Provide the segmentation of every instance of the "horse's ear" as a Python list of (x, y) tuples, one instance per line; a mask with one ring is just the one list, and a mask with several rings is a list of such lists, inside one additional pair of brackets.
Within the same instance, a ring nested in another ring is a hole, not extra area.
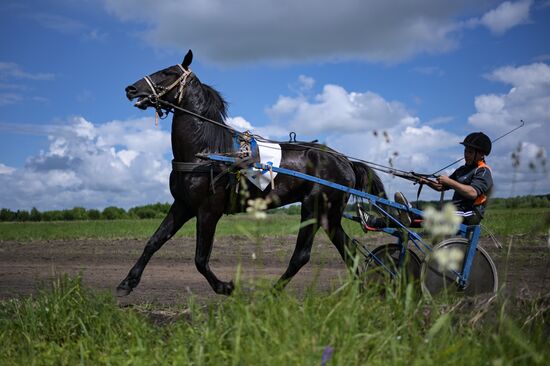
[(191, 50), (189, 50), (187, 54), (185, 56), (183, 60), (182, 65), (185, 69), (187, 69), (191, 63), (193, 58), (193, 54)]

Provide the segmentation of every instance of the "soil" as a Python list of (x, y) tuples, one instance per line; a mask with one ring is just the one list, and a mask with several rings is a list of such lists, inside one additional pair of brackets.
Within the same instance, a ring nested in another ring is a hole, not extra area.
[[(146, 240), (124, 240), (64, 240), (22, 242), (12, 241), (0, 241), (0, 300), (35, 294), (57, 276), (62, 274), (81, 275), (85, 285), (94, 289), (112, 291), (126, 275), (143, 249)], [(151, 260), (144, 273), (140, 284), (129, 296), (118, 299), (120, 306), (145, 304), (174, 305), (182, 303), (193, 294), (201, 303), (224, 299), (214, 293), (205, 279), (196, 269), (194, 263), (194, 238), (174, 238), (165, 244)], [(245, 286), (253, 288), (256, 283), (268, 281), (274, 282), (285, 270), (294, 247), (295, 237), (283, 237), (263, 238), (259, 244), (244, 237), (223, 237), (216, 240), (211, 259), (210, 266), (221, 280), (235, 279), (238, 270)], [(499, 238), (504, 247), (498, 250), (490, 239), (482, 238), (480, 243), (489, 253), (495, 262), (499, 273), (499, 281), (506, 284), (505, 290), (512, 295), (533, 297), (550, 293), (550, 250), (547, 237), (517, 237)], [(326, 293), (341, 284), (347, 275), (344, 265), (336, 250), (324, 235), (318, 235), (315, 241), (310, 261), (294, 278), (287, 287), (287, 291), (302, 293), (310, 287)], [(368, 237), (369, 248), (388, 242), (387, 237), (375, 236)]]

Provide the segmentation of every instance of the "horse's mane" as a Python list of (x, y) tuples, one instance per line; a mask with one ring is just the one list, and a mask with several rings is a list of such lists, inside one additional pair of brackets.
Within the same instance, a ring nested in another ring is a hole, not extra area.
[[(209, 152), (219, 153), (230, 152), (233, 147), (233, 136), (229, 130), (217, 125), (202, 120), (198, 125), (198, 129), (192, 141), (203, 148), (208, 148)], [(196, 86), (201, 89), (202, 93), (203, 102), (201, 114), (205, 117), (225, 125), (225, 120), (227, 116), (227, 103), (218, 91), (211, 87), (197, 80)]]

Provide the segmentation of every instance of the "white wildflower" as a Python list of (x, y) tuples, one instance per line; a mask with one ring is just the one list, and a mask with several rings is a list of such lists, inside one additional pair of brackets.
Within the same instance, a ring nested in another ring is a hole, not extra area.
[(256, 260), (256, 254), (253, 252), (251, 256), (252, 258), (252, 260)]
[(462, 267), (462, 263), (464, 256), (464, 252), (459, 249), (455, 247), (444, 247), (435, 251), (433, 255), (437, 262), (441, 271), (449, 270), (450, 271), (459, 271)]
[(246, 210), (246, 212), (250, 214), (256, 219), (265, 219), (267, 216), (266, 211), (268, 206), (271, 202), (270, 198), (265, 199), (261, 198), (255, 198), (257, 199), (247, 201), (248, 206)]
[(455, 213), (456, 209), (454, 205), (450, 203), (444, 205), (443, 210), (439, 211), (430, 206), (425, 209), (424, 214), (423, 226), (430, 235), (437, 238), (448, 235), (455, 235), (459, 228), (462, 219)]

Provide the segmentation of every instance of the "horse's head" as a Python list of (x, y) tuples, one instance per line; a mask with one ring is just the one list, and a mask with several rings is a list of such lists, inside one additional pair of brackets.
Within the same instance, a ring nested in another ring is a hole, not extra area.
[(189, 67), (192, 61), (193, 55), (191, 50), (189, 50), (182, 63), (158, 71), (139, 80), (125, 89), (127, 98), (130, 100), (138, 99), (135, 106), (141, 109), (145, 109), (151, 106), (157, 107), (157, 101), (161, 99), (170, 102), (180, 102), (188, 81), (191, 77), (192, 73)]

